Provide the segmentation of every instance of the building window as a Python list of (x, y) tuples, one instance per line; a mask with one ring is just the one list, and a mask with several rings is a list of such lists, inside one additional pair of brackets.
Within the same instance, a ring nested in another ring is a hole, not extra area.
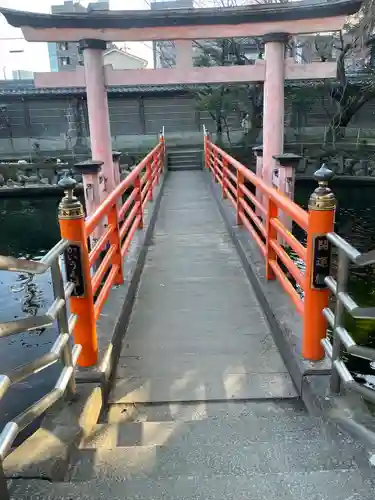
[(67, 42), (62, 42), (58, 43), (58, 49), (61, 51), (68, 51), (69, 49), (69, 43)]
[(60, 62), (62, 66), (69, 66), (71, 63), (71, 58), (69, 57), (60, 57)]

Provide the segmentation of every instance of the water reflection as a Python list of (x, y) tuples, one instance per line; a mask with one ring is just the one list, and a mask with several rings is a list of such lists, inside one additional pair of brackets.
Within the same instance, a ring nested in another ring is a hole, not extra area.
[[(59, 231), (56, 217), (58, 200), (54, 198), (34, 199), (27, 200), (15, 199), (0, 199), (0, 254), (31, 259), (40, 259), (59, 239)], [(52, 286), (50, 273), (38, 276), (33, 276), (27, 273), (18, 273), (0, 272), (0, 321), (9, 321), (27, 316), (33, 316), (44, 313), (52, 301)], [(5, 373), (15, 367), (28, 362), (48, 352), (57, 335), (56, 327), (20, 334), (0, 340), (0, 359), (1, 373)], [(57, 376), (57, 367), (52, 367), (47, 370), (36, 375), (26, 381), (15, 386), (1, 403), (0, 420), (0, 428), (10, 418), (21, 411), (51, 388)]]

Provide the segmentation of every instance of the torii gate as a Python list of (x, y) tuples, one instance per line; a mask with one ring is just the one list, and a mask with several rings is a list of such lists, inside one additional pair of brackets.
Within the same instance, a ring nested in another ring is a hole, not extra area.
[[(103, 174), (107, 179), (108, 191), (113, 189), (116, 181), (113, 166), (108, 104), (106, 87), (113, 85), (130, 85), (264, 82), (263, 143), (263, 178), (270, 184), (275, 163), (274, 157), (283, 154), (284, 124), (284, 80), (336, 78), (336, 62), (320, 62), (308, 64), (297, 64), (292, 60), (285, 57), (285, 45), (291, 36), (306, 33), (332, 32), (342, 29), (346, 16), (354, 14), (360, 9), (362, 0), (337, 0), (310, 4), (304, 1), (281, 4), (250, 5), (245, 7), (214, 9), (196, 9), (125, 11), (111, 11), (103, 13), (56, 15), (33, 13), (0, 8), (1, 12), (12, 26), (21, 28), (26, 40), (32, 42), (78, 42), (84, 55), (84, 67), (72, 72), (35, 73), (35, 83), (36, 87), (86, 87), (92, 155), (93, 159), (103, 162)], [(191, 40), (262, 36), (265, 44), (265, 60), (249, 66), (193, 68)], [(176, 68), (169, 69), (114, 70), (108, 67), (104, 68), (102, 55), (108, 41), (140, 41), (175, 40), (176, 50)]]

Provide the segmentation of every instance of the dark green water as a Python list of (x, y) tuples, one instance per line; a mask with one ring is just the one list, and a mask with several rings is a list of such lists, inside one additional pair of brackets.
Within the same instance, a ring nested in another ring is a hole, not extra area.
[[(56, 217), (58, 200), (53, 198), (25, 200), (14, 198), (12, 199), (0, 199), (0, 254), (33, 259), (40, 259), (59, 239), (59, 231)], [(0, 321), (9, 321), (22, 317), (40, 314), (47, 310), (52, 300), (52, 290), (51, 279), (49, 274), (31, 278), (28, 274), (0, 272)], [(0, 340), (0, 373), (7, 373), (10, 369), (28, 362), (49, 351), (57, 335), (56, 327), (43, 330), (24, 333)], [(35, 375), (13, 387), (2, 401), (0, 411), (0, 428), (11, 416), (20, 412), (44, 393), (51, 389), (56, 380), (59, 367), (55, 366)]]
[[(346, 186), (332, 187), (338, 202), (338, 209), (336, 215), (335, 230), (361, 252), (365, 252), (375, 248), (375, 186)], [(348, 289), (350, 293), (360, 306), (375, 307), (375, 266), (369, 266), (362, 269), (351, 267)], [(357, 343), (375, 348), (375, 320), (353, 320), (348, 314), (345, 319), (346, 326)], [(371, 366), (367, 361), (357, 358), (349, 357), (347, 361), (348, 367), (356, 376), (358, 380), (375, 389), (375, 363)], [(306, 208), (309, 196), (314, 188), (314, 182), (299, 185), (296, 194), (296, 201)], [(333, 275), (336, 270), (336, 255), (333, 253)]]
[[(59, 232), (56, 215), (58, 199), (53, 198), (27, 200), (15, 199), (0, 199), (0, 254), (35, 259), (41, 258), (59, 239)], [(362, 252), (375, 248), (375, 187), (346, 187), (334, 188), (338, 201), (338, 210), (336, 220), (336, 230)], [(7, 321), (24, 316), (40, 314), (48, 308), (52, 300), (51, 280), (49, 274), (32, 278), (16, 273), (0, 272), (0, 321)], [(12, 368), (40, 356), (49, 350), (56, 336), (56, 328), (22, 334), (6, 339), (0, 340), (0, 373), (5, 373)], [(56, 379), (57, 367), (38, 374), (15, 387), (1, 404), (0, 417), (0, 424), (8, 419), (11, 414), (17, 413), (51, 387)], [(375, 269), (366, 269), (366, 271), (351, 273), (350, 289), (359, 304), (373, 307), (375, 300)], [(373, 322), (362, 321), (349, 325), (357, 341), (375, 347), (375, 326)], [(312, 182), (297, 186), (296, 201), (305, 206), (310, 195), (316, 184)], [(368, 363), (349, 360), (352, 369), (359, 373), (371, 373)]]

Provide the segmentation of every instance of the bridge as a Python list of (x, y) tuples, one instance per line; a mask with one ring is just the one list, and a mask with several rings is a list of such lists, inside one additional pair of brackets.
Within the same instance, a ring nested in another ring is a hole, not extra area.
[[(86, 208), (73, 192), (77, 182), (67, 174), (59, 183), (65, 192), (58, 209), (61, 240), (38, 262), (0, 255), (0, 270), (34, 274), (51, 273), (54, 299), (46, 314), (0, 324), (0, 340), (57, 324), (59, 334), (49, 352), (0, 376), (0, 401), (12, 386), (55, 364), (62, 369), (51, 391), (8, 421), (0, 435), (0, 499), (187, 499), (353, 499), (369, 500), (374, 497), (375, 437), (370, 409), (375, 400), (375, 391), (357, 382), (345, 364), (348, 354), (375, 362), (375, 349), (356, 344), (345, 317), (375, 319), (374, 308), (362, 308), (347, 291), (350, 268), (375, 264), (375, 251), (362, 254), (334, 232), (336, 201), (329, 185), (333, 172), (324, 164), (315, 174), (316, 186), (304, 208), (294, 202), (295, 167), (301, 157), (283, 152), (284, 79), (335, 78), (336, 63), (298, 64), (285, 57), (289, 36), (342, 29), (346, 15), (356, 14), (362, 3), (356, 0), (338, 0), (330, 3), (257, 6), (226, 10), (204, 9), (175, 11), (173, 17), (162, 11), (59, 16), (0, 9), (11, 25), (21, 28), (28, 41), (79, 42), (85, 67), (64, 76), (64, 85), (86, 86), (92, 157), (74, 168), (82, 174)], [(112, 151), (106, 87), (115, 84), (144, 84), (150, 83), (264, 82), (263, 147), (256, 147), (256, 173), (228, 154), (204, 128), (202, 140), (204, 154), (197, 164), (171, 157), (164, 127), (154, 147), (121, 182), (118, 153)], [(163, 40), (176, 39), (177, 67), (170, 70), (115, 71), (103, 67), (102, 54), (108, 40)], [(263, 36), (266, 58), (253, 65), (193, 68), (188, 49), (194, 39), (250, 36)], [(36, 85), (61, 86), (61, 74), (36, 74)], [(332, 253), (338, 270), (333, 273)]]
[[(206, 131), (203, 168), (168, 170), (167, 150), (163, 135), (153, 149), (90, 216), (86, 218), (81, 202), (73, 195), (76, 182), (67, 175), (60, 182), (66, 193), (58, 208), (62, 239), (39, 263), (1, 256), (0, 267), (13, 272), (52, 273), (55, 299), (47, 315), (1, 324), (1, 338), (57, 323), (60, 333), (50, 353), (0, 377), (1, 396), (13, 384), (61, 360), (62, 372), (53, 390), (7, 424), (0, 436), (0, 455), (2, 460), (1, 499), (162, 498), (302, 498), (374, 498), (372, 430), (346, 416), (345, 393), (374, 403), (375, 392), (355, 382), (345, 365), (344, 352), (375, 361), (374, 350), (356, 344), (342, 322), (344, 309), (355, 317), (373, 317), (373, 309), (361, 309), (346, 292), (349, 261), (361, 267), (375, 262), (373, 252), (362, 255), (333, 231), (334, 196), (327, 184), (332, 174), (325, 166), (315, 173), (319, 185), (311, 195), (307, 212), (212, 143)], [(41, 428), (16, 449), (11, 446), (20, 432), (43, 413)], [(339, 249), (338, 278), (331, 277), (326, 262), (332, 244)], [(299, 240), (286, 228), (291, 219), (306, 232), (306, 239)], [(336, 296), (335, 313), (328, 304), (328, 289)], [(311, 407), (320, 399), (329, 406), (318, 412)], [(287, 249), (292, 248), (304, 265), (298, 265)], [(92, 162), (89, 171), (99, 173), (98, 165)], [(62, 254), (66, 278), (62, 278)], [(333, 332), (327, 337), (327, 322)], [(68, 413), (64, 402), (71, 401)]]

